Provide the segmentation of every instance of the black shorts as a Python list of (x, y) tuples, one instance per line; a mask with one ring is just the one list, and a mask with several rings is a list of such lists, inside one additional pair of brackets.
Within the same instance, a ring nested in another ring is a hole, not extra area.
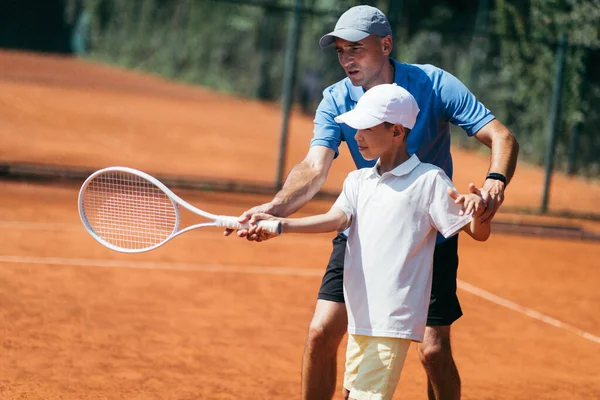
[[(456, 293), (457, 285), (458, 253), (458, 234), (452, 238), (435, 246), (433, 266), (433, 274), (432, 289), (427, 322), (427, 326), (446, 326), (451, 324), (463, 315)], [(345, 250), (347, 240), (346, 236), (339, 234), (333, 241), (333, 249), (321, 286), (318, 296), (319, 299), (342, 303), (344, 302), (343, 289), (343, 270)]]

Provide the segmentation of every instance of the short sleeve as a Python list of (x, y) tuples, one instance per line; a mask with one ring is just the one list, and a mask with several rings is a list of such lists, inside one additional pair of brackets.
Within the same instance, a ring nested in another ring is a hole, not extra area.
[(472, 217), (468, 215), (461, 216), (459, 213), (462, 207), (454, 202), (448, 193), (446, 188), (456, 189), (451, 181), (441, 169), (435, 175), (433, 179), (432, 190), (430, 198), (429, 211), (429, 215), (432, 227), (442, 234), (445, 238), (449, 238), (459, 232), (465, 225), (471, 221)]
[(338, 197), (332, 208), (337, 208), (343, 211), (346, 215), (348, 221), (353, 221), (356, 214), (357, 203), (358, 195), (358, 179), (359, 171), (352, 171), (347, 177), (344, 182), (342, 191)]
[(473, 135), (495, 118), (493, 114), (480, 102), (476, 98), (463, 83), (449, 72), (443, 71), (440, 82), (440, 96), (446, 117), (451, 123), (464, 129), (469, 136)]
[(315, 115), (313, 137), (310, 143), (310, 147), (317, 146), (323, 146), (332, 149), (335, 153), (336, 158), (339, 154), (339, 147), (341, 143), (341, 130), (340, 125), (333, 120), (339, 113), (331, 94), (329, 90), (325, 90), (323, 93), (323, 98), (318, 107)]

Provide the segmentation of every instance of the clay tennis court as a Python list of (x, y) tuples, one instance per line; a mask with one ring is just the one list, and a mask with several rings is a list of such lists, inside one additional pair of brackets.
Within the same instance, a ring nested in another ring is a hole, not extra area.
[[(85, 233), (77, 214), (77, 185), (62, 185), (0, 180), (0, 324), (0, 399), (270, 399), (299, 398), (301, 356), (322, 273), (330, 250), (330, 235), (289, 235), (261, 244), (223, 237), (218, 229), (198, 230), (182, 236), (153, 252), (127, 256), (103, 248)], [(0, 161), (97, 168), (121, 164), (153, 173), (271, 183), (275, 176), (280, 118), (279, 106), (234, 97), (77, 60), (0, 51)], [(497, 232), (483, 245), (463, 237), (460, 242), (459, 294), (465, 315), (453, 327), (454, 353), (463, 381), (463, 399), (600, 399), (600, 295), (599, 242), (554, 237), (548, 228), (544, 237)], [(600, 185), (556, 175), (549, 204), (553, 210), (596, 212)], [(269, 200), (267, 196), (176, 190), (179, 196), (210, 212), (236, 215), (254, 205)], [(541, 197), (542, 170), (522, 164), (507, 193), (506, 206), (536, 207)], [(395, 399), (425, 399), (425, 377), (413, 345)], [(458, 189), (486, 174), (488, 156), (453, 149)], [(311, 118), (295, 114), (291, 124), (288, 167), (302, 159), (311, 136)], [(571, 225), (599, 233), (599, 222), (535, 217), (501, 213), (496, 220)], [(353, 164), (343, 151), (325, 187), (336, 191)], [(300, 215), (327, 210), (332, 201), (311, 202)], [(338, 385), (343, 371), (343, 350), (338, 357)]]

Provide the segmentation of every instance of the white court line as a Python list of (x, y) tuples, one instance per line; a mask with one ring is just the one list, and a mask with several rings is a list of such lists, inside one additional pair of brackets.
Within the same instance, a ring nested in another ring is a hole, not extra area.
[(27, 257), (0, 255), (0, 263), (35, 264), (77, 266), (91, 267), (143, 269), (193, 271), (208, 272), (240, 273), (255, 274), (281, 275), (288, 276), (322, 276), (323, 271), (314, 269), (307, 269), (279, 267), (273, 267), (251, 266), (241, 267), (217, 265), (212, 265), (214, 266), (180, 263), (148, 262), (142, 261), (134, 261), (130, 262), (114, 260), (100, 260), (65, 258), (43, 257)]
[[(322, 277), (323, 270), (282, 267), (243, 266), (202, 265), (179, 263), (149, 262), (140, 261), (128, 262), (113, 260), (98, 260), (67, 258), (41, 257), (29, 257), (0, 255), (0, 263), (30, 264), (61, 265), (91, 267), (143, 269), (192, 271), (231, 273), (260, 274), (274, 275)], [(600, 344), (600, 337), (596, 336), (566, 323), (493, 294), (461, 280), (457, 280), (458, 288), (498, 305), (512, 310), (560, 329), (565, 330), (589, 340)]]
[(573, 326), (529, 308), (525, 307), (493, 294), (461, 280), (457, 280), (457, 286), (461, 289), (474, 295), (485, 299), (493, 303), (525, 315), (561, 329), (563, 329), (590, 340), (597, 343), (600, 343), (600, 337), (593, 335)]

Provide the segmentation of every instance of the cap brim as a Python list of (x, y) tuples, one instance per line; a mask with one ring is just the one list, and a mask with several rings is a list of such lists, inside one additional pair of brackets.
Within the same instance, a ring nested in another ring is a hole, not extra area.
[(357, 129), (366, 129), (371, 128), (380, 124), (384, 122), (379, 119), (369, 114), (362, 112), (356, 108), (352, 110), (339, 116), (335, 117), (335, 121), (339, 123), (344, 123), (352, 128)]
[(320, 39), (319, 44), (321, 48), (325, 48), (333, 44), (336, 38), (340, 38), (352, 42), (356, 42), (364, 39), (371, 34), (370, 33), (358, 30), (352, 29), (338, 29), (325, 35)]

